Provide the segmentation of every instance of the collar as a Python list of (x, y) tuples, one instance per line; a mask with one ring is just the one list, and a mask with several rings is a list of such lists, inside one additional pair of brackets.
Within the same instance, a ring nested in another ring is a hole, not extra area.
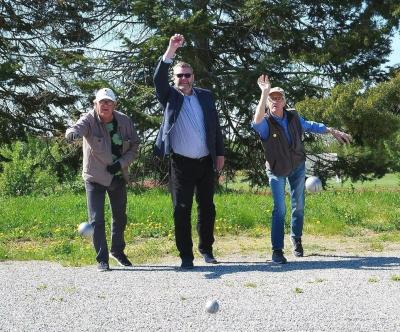
[(277, 122), (281, 122), (287, 119), (287, 116), (285, 108), (283, 111), (283, 117), (281, 117), (277, 116), (270, 112), (270, 113), (274, 120), (279, 121)]
[(181, 92), (177, 87), (174, 87), (178, 93), (179, 93), (184, 97), (189, 97), (196, 96), (197, 98), (197, 94), (194, 87), (192, 87), (192, 94), (190, 95), (186, 95)]

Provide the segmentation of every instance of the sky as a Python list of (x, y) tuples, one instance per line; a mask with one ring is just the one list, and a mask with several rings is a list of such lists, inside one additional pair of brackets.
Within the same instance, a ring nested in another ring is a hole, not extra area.
[(389, 62), (385, 64), (385, 66), (397, 64), (400, 64), (400, 32), (398, 32), (394, 37), (392, 43), (392, 48), (393, 50), (391, 55), (389, 58), (390, 61)]

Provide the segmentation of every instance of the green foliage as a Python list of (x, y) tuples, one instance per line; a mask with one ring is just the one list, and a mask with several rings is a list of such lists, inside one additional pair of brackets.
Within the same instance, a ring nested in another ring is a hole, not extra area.
[[(370, 86), (388, 79), (388, 74), (381, 69), (391, 51), (390, 38), (398, 27), (400, 6), (392, 1), (364, 1), (352, 0), (345, 3), (335, 0), (320, 2), (300, 1), (187, 1), (138, 0), (132, 1), (111, 0), (103, 1), (22, 1), (11, 0), (0, 2), (1, 26), (0, 53), (0, 141), (9, 143), (17, 139), (25, 140), (28, 133), (43, 134), (64, 132), (67, 121), (92, 104), (94, 90), (108, 85), (118, 93), (120, 110), (133, 117), (143, 143), (145, 156), (136, 163), (136, 173), (145, 176), (152, 174), (159, 180), (165, 177), (165, 164), (158, 164), (152, 157), (151, 147), (161, 120), (161, 113), (154, 95), (152, 78), (157, 60), (165, 51), (170, 35), (182, 32), (187, 42), (175, 58), (188, 61), (194, 66), (197, 86), (213, 89), (226, 139), (227, 154), (226, 175), (230, 179), (237, 170), (247, 170), (247, 177), (258, 186), (266, 183), (261, 146), (249, 127), (259, 94), (256, 79), (261, 72), (269, 73), (274, 86), (282, 86), (287, 92), (289, 104), (304, 100), (305, 96), (323, 98), (336, 83), (349, 83), (355, 78)], [(323, 170), (328, 175), (335, 172), (354, 178), (366, 178), (383, 175), (389, 168), (399, 167), (385, 157), (395, 155), (396, 144), (381, 138), (382, 126), (371, 136), (369, 130), (371, 119), (376, 115), (368, 103), (358, 102), (355, 95), (346, 94), (358, 89), (357, 84), (351, 82), (348, 90), (336, 88), (340, 98), (325, 101), (326, 105), (321, 107), (317, 101), (307, 99), (310, 120), (327, 120), (330, 125), (348, 129), (355, 137), (355, 150), (352, 160), (347, 152), (336, 146), (331, 148), (340, 152), (339, 160), (332, 169)], [(384, 105), (388, 113), (398, 114), (397, 96), (394, 89)], [(64, 164), (78, 171), (79, 166), (77, 154), (64, 160)], [(378, 151), (384, 151), (382, 165), (379, 169), (376, 162)], [(63, 178), (62, 166), (56, 169), (58, 178)], [(391, 132), (396, 126), (397, 120), (388, 126)], [(325, 112), (332, 105), (332, 112)], [(378, 120), (386, 115), (378, 115)], [(316, 146), (310, 143), (310, 149)]]
[(26, 142), (21, 141), (17, 141), (9, 145), (3, 145), (0, 149), (0, 155), (4, 158), (0, 163), (0, 195), (11, 196), (18, 196), (32, 194), (42, 194), (46, 195), (54, 193), (57, 189), (59, 182), (63, 180), (74, 182), (76, 175), (75, 171), (64, 164), (66, 157), (60, 150), (61, 145), (54, 139), (43, 139), (30, 137)]
[[(0, 46), (0, 141), (8, 143), (16, 139), (25, 139), (28, 133), (41, 134), (65, 129), (65, 112), (73, 112), (75, 103), (78, 97), (77, 90), (73, 85), (76, 78), (88, 75), (87, 62), (84, 46), (91, 42), (95, 36), (91, 33), (97, 29), (91, 16), (95, 7), (95, 1), (38, 1), (30, 0), (24, 1), (11, 0), (0, 2)], [(96, 6), (97, 14), (102, 10)]]
[[(172, 34), (181, 32), (185, 37), (185, 46), (177, 52), (176, 59), (189, 61), (195, 69), (196, 85), (212, 89), (215, 95), (226, 139), (227, 154), (226, 163), (226, 174), (230, 179), (236, 170), (246, 170), (248, 179), (256, 186), (265, 185), (264, 159), (258, 139), (251, 131), (250, 124), (259, 92), (255, 79), (262, 72), (267, 72), (272, 79), (272, 84), (282, 86), (287, 92), (289, 102), (300, 101), (306, 96), (322, 98), (334, 83), (350, 82), (355, 78), (365, 80), (370, 84), (383, 80), (386, 75), (380, 68), (390, 51), (390, 36), (400, 20), (393, 15), (399, 7), (389, 4), (361, 3), (357, 1), (350, 1), (345, 4), (332, 1), (322, 3), (305, 1), (287, 1), (275, 2), (254, 0), (226, 3), (218, 1), (187, 1), (171, 2), (166, 7), (163, 1), (149, 1), (131, 1), (131, 12), (143, 23), (142, 35), (136, 30), (127, 30), (120, 34), (123, 44), (132, 55), (126, 66), (131, 69), (122, 74), (129, 83), (129, 91), (132, 86), (131, 81), (151, 86), (151, 79), (156, 61), (163, 53)], [(160, 114), (154, 103), (154, 95), (141, 93), (134, 85), (134, 89), (139, 93), (132, 96), (130, 104), (137, 104), (143, 115), (137, 118), (140, 128), (151, 133), (143, 139), (152, 143)], [(344, 171), (348, 164), (338, 162), (333, 168), (325, 170), (326, 176), (336, 173), (359, 178), (384, 174), (387, 169), (387, 165), (376, 171), (370, 168), (357, 170), (356, 167), (371, 157), (364, 153), (365, 158), (353, 161), (349, 167), (350, 171)], [(329, 116), (309, 118), (313, 120), (329, 120), (328, 125), (346, 128), (348, 124), (342, 118), (343, 112), (350, 111), (351, 98), (336, 101), (337, 105), (346, 104), (346, 108)], [(358, 125), (369, 123), (372, 112), (364, 112), (359, 115)], [(121, 60), (120, 54), (111, 55), (113, 64)], [(368, 140), (370, 136), (364, 129), (361, 133), (363, 140)], [(332, 150), (342, 150), (333, 145)]]
[(48, 168), (43, 168), (41, 164), (46, 156), (43, 149), (45, 147), (36, 140), (31, 140), (25, 143), (23, 142), (14, 142), (9, 149), (5, 148), (1, 149), (1, 154), (6, 158), (12, 161), (2, 163), (3, 171), (0, 176), (0, 194), (10, 196), (17, 196), (29, 194), (33, 192), (41, 194), (50, 194), (57, 183), (57, 178), (53, 176)]
[(381, 83), (373, 87), (365, 89), (360, 81), (354, 81), (345, 85), (337, 85), (327, 97), (322, 99), (308, 98), (296, 104), (296, 108), (304, 118), (328, 124), (351, 134), (354, 142), (349, 146), (341, 146), (337, 144), (330, 144), (329, 148), (325, 146), (325, 152), (331, 152), (338, 153), (338, 160), (330, 165), (330, 172), (325, 173), (325, 179), (337, 174), (345, 178), (350, 178), (354, 181), (359, 180), (366, 180), (382, 176), (391, 171), (398, 169), (398, 159), (396, 159), (396, 145), (400, 124), (400, 118), (397, 111), (400, 100), (398, 92), (400, 88), (400, 72), (395, 77), (389, 81)]

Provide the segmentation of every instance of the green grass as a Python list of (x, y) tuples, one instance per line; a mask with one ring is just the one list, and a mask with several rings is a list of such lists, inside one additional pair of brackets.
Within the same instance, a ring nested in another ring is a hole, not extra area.
[[(31, 196), (8, 198), (0, 197), (0, 260), (14, 259), (21, 260), (53, 260), (76, 266), (94, 262), (94, 253), (90, 241), (80, 238), (76, 230), (79, 224), (87, 220), (86, 199), (84, 194), (65, 193), (46, 197), (37, 197)], [(385, 247), (384, 242), (400, 242), (400, 192), (392, 190), (386, 191), (343, 189), (325, 191), (318, 194), (307, 194), (304, 233), (308, 235), (323, 236), (340, 236), (345, 238), (362, 237), (372, 251), (382, 251)], [(155, 261), (169, 255), (177, 256), (174, 240), (171, 199), (168, 192), (158, 189), (153, 189), (140, 193), (128, 192), (128, 223), (125, 235), (128, 253), (136, 262)], [(270, 219), (272, 207), (272, 197), (269, 193), (259, 194), (247, 192), (229, 192), (215, 195), (217, 214), (215, 232), (218, 238), (243, 235), (253, 238), (269, 239)], [(287, 196), (287, 220), (286, 229), (289, 230), (289, 199)], [(110, 209), (106, 204), (106, 221), (111, 220)], [(194, 208), (192, 215), (192, 221), (195, 226), (196, 213)]]
[(365, 182), (358, 181), (356, 182), (346, 181), (342, 183), (339, 183), (332, 179), (328, 183), (329, 187), (339, 189), (352, 189), (352, 188), (360, 190), (399, 190), (400, 180), (400, 174), (392, 173), (394, 174), (388, 174), (383, 177), (379, 179), (376, 179), (372, 181), (363, 181)]
[[(362, 181), (352, 182), (349, 180), (342, 182), (337, 182), (336, 179), (331, 179), (327, 181), (327, 190), (360, 190), (397, 191), (399, 190), (400, 182), (400, 173), (392, 173), (390, 174), (386, 174), (384, 177), (370, 181)], [(252, 190), (250, 186), (248, 181), (245, 180), (245, 178), (241, 172), (238, 172), (234, 180), (227, 183), (222, 184), (223, 187), (231, 190), (245, 192), (260, 191), (260, 187), (256, 190)], [(264, 187), (264, 191), (268, 192), (270, 191), (268, 187)]]

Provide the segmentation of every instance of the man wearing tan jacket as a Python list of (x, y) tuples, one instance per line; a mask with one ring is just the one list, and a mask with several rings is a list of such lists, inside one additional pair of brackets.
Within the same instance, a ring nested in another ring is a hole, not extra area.
[[(72, 126), (66, 130), (66, 139), (71, 142), (82, 137), (83, 141), (83, 163), (82, 176), (85, 182), (89, 220), (94, 229), (93, 238), (93, 244), (97, 255), (98, 271), (109, 271), (109, 257), (113, 258), (122, 266), (132, 266), (124, 251), (125, 247), (124, 232), (127, 222), (126, 209), (127, 199), (126, 184), (129, 180), (128, 173), (128, 167), (137, 155), (139, 139), (132, 120), (126, 115), (115, 110), (116, 106), (116, 98), (114, 92), (107, 88), (101, 88), (97, 93), (94, 102), (94, 109), (85, 114)], [(112, 211), (111, 242), (110, 254), (108, 250), (105, 229), (104, 208), (106, 191), (108, 195)]]

